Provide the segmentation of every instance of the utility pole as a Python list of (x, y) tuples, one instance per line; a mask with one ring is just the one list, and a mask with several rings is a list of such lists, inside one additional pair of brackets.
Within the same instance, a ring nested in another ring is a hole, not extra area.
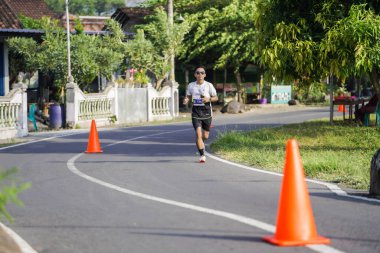
[(70, 81), (72, 79), (71, 70), (71, 61), (70, 44), (70, 31), (69, 14), (69, 0), (65, 0), (66, 10), (66, 17), (67, 35), (67, 44), (68, 62), (68, 80)]
[[(175, 60), (174, 49), (171, 49), (170, 52), (170, 73), (169, 80), (174, 81), (175, 81)], [(173, 15), (174, 17), (173, 10), (173, 0), (168, 0), (168, 16), (171, 33), (173, 30), (174, 20)]]

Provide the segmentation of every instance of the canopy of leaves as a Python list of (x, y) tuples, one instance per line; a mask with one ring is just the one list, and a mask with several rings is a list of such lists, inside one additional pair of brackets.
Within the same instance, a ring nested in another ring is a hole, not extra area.
[(166, 11), (161, 7), (155, 9), (154, 14), (148, 17), (147, 16), (148, 23), (144, 25), (140, 25), (136, 35), (134, 39), (127, 42), (126, 45), (126, 53), (129, 61), (129, 65), (135, 68), (142, 69), (142, 68), (150, 70), (155, 76), (157, 81), (164, 79), (170, 69), (169, 56), (172, 52), (176, 55), (181, 49), (183, 39), (188, 30), (188, 24), (186, 21), (179, 23), (175, 23), (171, 25)]
[[(374, 14), (373, 10), (367, 10), (365, 5), (352, 5), (348, 16), (338, 21), (330, 28), (321, 44), (321, 51), (320, 60), (321, 64), (325, 64), (329, 71), (336, 76), (344, 79), (348, 76), (359, 76), (373, 72), (377, 74), (380, 64), (380, 43), (379, 39), (380, 33), (380, 16)], [(377, 91), (380, 91), (377, 80), (372, 80)]]
[[(201, 12), (189, 13), (185, 16), (191, 26), (191, 30), (187, 35), (184, 42), (185, 49), (180, 58), (188, 60), (198, 57), (211, 54), (215, 57), (216, 67), (221, 68), (231, 66), (237, 71), (244, 64), (250, 62), (254, 62), (255, 58), (254, 50), (255, 38), (255, 28), (253, 24), (253, 16), (256, 10), (254, 1), (246, 1), (234, 0), (227, 3), (226, 5), (224, 1), (218, 1), (219, 3), (208, 8)], [(205, 7), (204, 1), (200, 1), (201, 6)]]

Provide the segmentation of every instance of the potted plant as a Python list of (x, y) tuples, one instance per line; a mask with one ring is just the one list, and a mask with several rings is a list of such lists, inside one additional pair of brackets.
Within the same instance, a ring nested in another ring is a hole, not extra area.
[(149, 78), (146, 74), (146, 70), (142, 69), (139, 69), (141, 70), (137, 71), (134, 79), (135, 85), (136, 83), (138, 87), (146, 87), (146, 86), (149, 82)]

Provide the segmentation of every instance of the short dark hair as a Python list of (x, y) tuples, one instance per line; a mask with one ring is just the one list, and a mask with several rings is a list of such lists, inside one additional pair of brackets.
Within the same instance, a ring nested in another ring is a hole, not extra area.
[(195, 73), (197, 69), (202, 68), (205, 70), (206, 73), (206, 68), (203, 66), (199, 66), (195, 68), (194, 71)]

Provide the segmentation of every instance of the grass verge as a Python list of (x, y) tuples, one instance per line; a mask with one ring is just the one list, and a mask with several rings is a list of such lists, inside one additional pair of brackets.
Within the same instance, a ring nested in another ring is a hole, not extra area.
[(340, 121), (334, 121), (334, 125), (330, 125), (328, 120), (318, 120), (297, 124), (293, 124), (275, 128), (264, 129), (247, 132), (237, 132), (235, 131), (219, 134), (218, 139), (210, 145), (212, 150), (218, 155), (232, 161), (251, 166), (277, 172), (282, 172), (284, 164), (285, 150), (286, 141), (292, 137), (298, 140), (306, 177), (336, 183), (342, 186), (355, 189), (368, 190), (369, 186), (369, 175), (370, 165), (372, 157), (380, 146), (380, 128), (372, 127), (363, 127), (359, 125)]

